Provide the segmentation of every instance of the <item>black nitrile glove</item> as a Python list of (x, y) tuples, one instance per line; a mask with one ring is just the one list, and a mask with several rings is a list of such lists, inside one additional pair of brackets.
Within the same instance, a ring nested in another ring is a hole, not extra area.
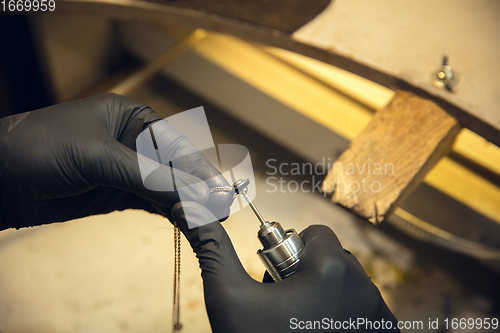
[[(307, 328), (308, 322), (312, 325), (318, 320), (323, 327), (316, 326), (317, 331), (335, 328), (333, 321), (339, 321), (345, 326), (337, 330), (350, 330), (354, 332), (400, 332), (396, 329), (387, 330), (387, 325), (397, 326), (397, 321), (386, 305), (377, 288), (371, 281), (355, 257), (343, 249), (338, 239), (329, 227), (317, 225), (308, 227), (300, 234), (305, 244), (297, 270), (294, 274), (277, 283), (260, 283), (252, 279), (243, 268), (223, 227), (219, 222), (210, 223), (194, 229), (187, 229), (183, 208), (189, 206), (190, 212), (196, 210), (196, 217), (191, 213), (190, 218), (196, 218), (200, 220), (199, 224), (217, 220), (206, 208), (196, 203), (183, 201), (172, 208), (173, 217), (189, 241), (198, 259), (202, 270), (206, 306), (213, 332), (228, 332), (232, 333), (247, 332), (253, 333), (294, 331)], [(351, 323), (358, 323), (358, 318), (379, 325), (379, 329), (366, 329), (365, 325), (355, 326)]]
[[(161, 119), (153, 110), (131, 99), (109, 93), (86, 98), (0, 119), (0, 230), (60, 222), (86, 216), (131, 208), (141, 209), (169, 216), (171, 206), (180, 200), (177, 192), (150, 191), (144, 185), (140, 173), (137, 155), (135, 151), (137, 136), (150, 125)], [(177, 188), (190, 185), (186, 193), (192, 200), (209, 206), (217, 216), (228, 216), (233, 194), (221, 192), (210, 194), (209, 188), (229, 185), (220, 173), (189, 141), (166, 122), (160, 122), (160, 134), (156, 138), (160, 147), (167, 147), (166, 159), (174, 162), (180, 155), (184, 170), (176, 171), (175, 184)], [(145, 181), (172, 182), (172, 170), (166, 165), (155, 170)]]

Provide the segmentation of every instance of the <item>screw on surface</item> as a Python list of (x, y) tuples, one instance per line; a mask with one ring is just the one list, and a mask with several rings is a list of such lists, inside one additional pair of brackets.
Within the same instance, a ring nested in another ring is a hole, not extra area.
[(443, 55), (442, 64), (440, 70), (436, 73), (434, 79), (434, 83), (437, 87), (441, 88), (445, 88), (447, 91), (452, 92), (458, 81), (456, 74), (452, 70), (448, 63), (448, 57)]

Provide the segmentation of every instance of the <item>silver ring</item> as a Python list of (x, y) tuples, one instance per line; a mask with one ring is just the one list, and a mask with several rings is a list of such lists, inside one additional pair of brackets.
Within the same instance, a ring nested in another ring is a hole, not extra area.
[(210, 189), (210, 193), (223, 192), (230, 192), (234, 189), (230, 186), (218, 186), (220, 187), (215, 187)]

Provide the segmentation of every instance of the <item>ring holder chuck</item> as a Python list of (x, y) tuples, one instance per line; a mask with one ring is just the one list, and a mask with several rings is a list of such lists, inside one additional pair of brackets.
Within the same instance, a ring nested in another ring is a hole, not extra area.
[(233, 184), (234, 189), (236, 194), (244, 197), (261, 223), (260, 229), (258, 233), (258, 237), (263, 247), (263, 248), (257, 251), (268, 272), (275, 282), (281, 281), (295, 272), (297, 265), (300, 260), (300, 254), (304, 246), (303, 242), (295, 230), (293, 229), (284, 230), (280, 223), (276, 222), (267, 222), (262, 216), (247, 194), (247, 188), (250, 182), (247, 178), (246, 180), (239, 180)]

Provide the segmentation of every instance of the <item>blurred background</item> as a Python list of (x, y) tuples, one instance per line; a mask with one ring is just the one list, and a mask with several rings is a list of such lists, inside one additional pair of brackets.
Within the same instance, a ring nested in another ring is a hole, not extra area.
[[(256, 174), (256, 204), (267, 219), (279, 221), (285, 227), (300, 231), (312, 224), (326, 224), (336, 232), (343, 245), (358, 258), (399, 320), (427, 322), (431, 319), (500, 317), (500, 196), (499, 179), (500, 149), (465, 128), (459, 135), (452, 151), (445, 161), (437, 164), (418, 188), (401, 206), (401, 211), (388, 221), (375, 227), (330, 202), (329, 198), (310, 185), (324, 178), (328, 168), (291, 175), (292, 163), (330, 165), (363, 129), (376, 111), (389, 102), (395, 93), (391, 90), (337, 68), (288, 51), (212, 32), (131, 20), (123, 21), (94, 15), (53, 13), (49, 15), (24, 16), (20, 15), (0, 16), (0, 116), (6, 116), (107, 91), (122, 93), (148, 105), (165, 117), (199, 106), (204, 106), (215, 143), (241, 144), (248, 148)], [(34, 228), (0, 231), (0, 333), (51, 332), (170, 332), (172, 322), (173, 230), (169, 220), (140, 211), (126, 211)], [(211, 332), (204, 305), (200, 273), (197, 262), (188, 244), (183, 239), (181, 283), (181, 319), (185, 332)], [(262, 279), (264, 269), (255, 252), (261, 247), (257, 238), (258, 222), (252, 212), (247, 208), (230, 217), (224, 224), (247, 271), (256, 280)], [(270, 175), (281, 163), (288, 174)], [(307, 191), (296, 190), (301, 183)]]

